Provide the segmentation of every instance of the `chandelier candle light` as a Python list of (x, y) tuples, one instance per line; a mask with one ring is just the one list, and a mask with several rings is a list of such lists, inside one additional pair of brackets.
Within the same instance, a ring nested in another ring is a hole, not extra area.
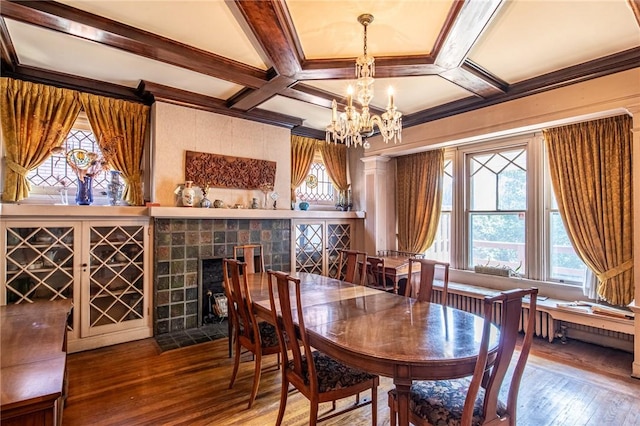
[(326, 142), (343, 143), (348, 147), (363, 145), (365, 149), (370, 147), (366, 138), (372, 136), (374, 132), (374, 125), (377, 126), (385, 143), (391, 140), (395, 143), (401, 142), (402, 120), (402, 114), (398, 112), (394, 104), (393, 88), (389, 88), (389, 99), (386, 111), (382, 115), (370, 114), (369, 104), (373, 97), (374, 74), (375, 72), (374, 57), (367, 54), (367, 27), (373, 20), (373, 16), (369, 14), (363, 14), (358, 17), (358, 21), (364, 28), (364, 54), (356, 59), (356, 99), (362, 104), (362, 111), (358, 112), (353, 105), (353, 88), (349, 86), (347, 96), (347, 106), (344, 112), (338, 113), (336, 99), (332, 103), (332, 119), (326, 130)]

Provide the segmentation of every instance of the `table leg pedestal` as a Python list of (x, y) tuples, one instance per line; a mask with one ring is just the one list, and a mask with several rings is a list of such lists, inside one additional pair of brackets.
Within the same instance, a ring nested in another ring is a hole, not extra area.
[(409, 395), (412, 381), (409, 379), (394, 378), (394, 384), (396, 389), (396, 393), (398, 412), (397, 410), (398, 418), (398, 426), (409, 426)]

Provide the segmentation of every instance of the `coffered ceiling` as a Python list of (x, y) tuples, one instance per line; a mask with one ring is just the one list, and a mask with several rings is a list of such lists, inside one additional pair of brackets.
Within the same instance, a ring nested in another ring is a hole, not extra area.
[(402, 113), (405, 127), (558, 87), (640, 66), (640, 0), (393, 0), (247, 0), (224, 0), (14, 1), (0, 0), (0, 30), (2, 75), (151, 103), (156, 99), (291, 128), (293, 133), (323, 138), (329, 119), (332, 98), (344, 107), (346, 87), (354, 81), (354, 60), (363, 50), (362, 27), (357, 21), (358, 14), (371, 13), (375, 19), (368, 29), (368, 52), (376, 57), (375, 96), (371, 104), (379, 109), (386, 107), (386, 86), (394, 86), (397, 107)]

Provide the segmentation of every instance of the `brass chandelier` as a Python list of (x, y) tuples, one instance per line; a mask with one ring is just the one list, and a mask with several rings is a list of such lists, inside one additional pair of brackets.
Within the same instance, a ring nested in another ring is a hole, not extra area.
[(391, 140), (395, 143), (401, 142), (402, 120), (402, 114), (395, 108), (393, 91), (390, 86), (388, 94), (389, 98), (386, 110), (382, 115), (370, 114), (369, 104), (373, 97), (373, 90), (375, 69), (373, 56), (367, 54), (367, 28), (374, 18), (371, 14), (362, 14), (357, 18), (359, 23), (364, 27), (364, 54), (356, 58), (356, 99), (360, 102), (362, 109), (359, 113), (353, 105), (353, 87), (349, 86), (347, 94), (347, 105), (344, 112), (338, 113), (336, 99), (332, 103), (332, 117), (331, 122), (326, 129), (326, 142), (343, 143), (348, 147), (352, 146), (357, 147), (363, 145), (367, 149), (369, 145), (366, 139), (374, 134), (374, 124), (378, 129), (386, 144)]

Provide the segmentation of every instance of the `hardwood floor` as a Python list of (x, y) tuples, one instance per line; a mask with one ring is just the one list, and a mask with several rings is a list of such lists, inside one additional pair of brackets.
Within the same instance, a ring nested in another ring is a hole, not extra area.
[[(69, 355), (69, 395), (63, 417), (63, 425), (269, 425), (275, 424), (279, 404), (280, 372), (275, 369), (275, 356), (266, 357), (258, 395), (251, 410), (246, 409), (252, 381), (253, 364), (248, 356), (244, 357), (234, 388), (229, 391), (228, 382), (233, 363), (227, 356), (227, 339), (222, 339), (161, 353), (153, 338)], [(633, 355), (571, 340), (566, 346), (536, 339), (525, 373), (519, 396), (518, 425), (640, 425), (640, 380), (629, 378)], [(291, 391), (283, 423), (287, 426), (308, 424), (308, 401), (300, 394)], [(326, 425), (370, 425), (370, 406), (322, 423)], [(378, 425), (389, 425), (387, 392), (393, 385), (390, 379), (381, 378), (378, 393)]]

